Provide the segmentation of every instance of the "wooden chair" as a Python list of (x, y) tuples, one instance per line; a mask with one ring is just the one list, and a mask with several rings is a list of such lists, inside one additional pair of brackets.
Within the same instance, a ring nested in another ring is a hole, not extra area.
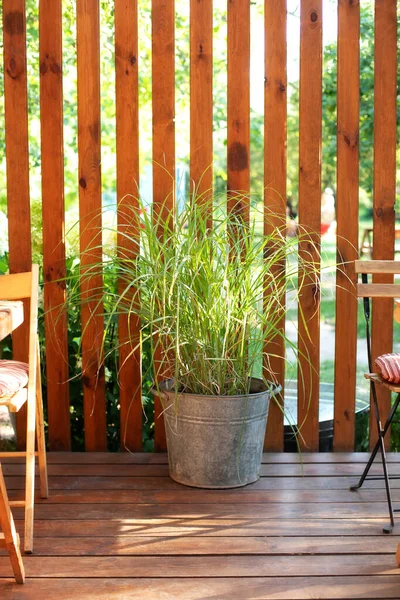
[[(11, 300), (30, 299), (29, 330), (29, 349), (28, 364), (11, 361), (1, 361), (0, 374), (2, 368), (19, 368), (23, 365), (28, 376), (18, 390), (8, 395), (0, 395), (0, 405), (6, 405), (11, 412), (16, 412), (27, 402), (27, 423), (26, 450), (21, 452), (0, 452), (0, 457), (11, 457), (24, 456), (26, 460), (26, 477), (25, 500), (20, 502), (11, 502), (11, 506), (24, 506), (25, 512), (24, 551), (30, 553), (33, 549), (35, 463), (35, 456), (38, 456), (40, 479), (40, 492), (42, 498), (48, 498), (48, 485), (41, 382), (39, 346), (37, 327), (38, 311), (38, 300), (39, 270), (37, 265), (32, 265), (32, 272), (0, 276), (0, 300)], [(35, 453), (35, 434), (37, 438), (38, 451)], [(29, 317), (25, 314), (25, 321)]]
[[(351, 487), (350, 491), (355, 491), (361, 487), (366, 479), (377, 454), (380, 450), (382, 460), (383, 476), (385, 484), (390, 520), (390, 525), (383, 528), (383, 533), (391, 533), (394, 526), (394, 512), (399, 512), (393, 508), (384, 440), (385, 436), (392, 422), (400, 402), (400, 384), (394, 384), (385, 380), (377, 373), (373, 373), (373, 366), (371, 348), (370, 325), (370, 298), (400, 298), (400, 284), (392, 283), (368, 283), (368, 274), (392, 275), (400, 274), (400, 261), (388, 260), (367, 260), (365, 261), (355, 261), (355, 272), (361, 274), (362, 282), (357, 285), (357, 296), (363, 298), (364, 304), (364, 311), (366, 326), (366, 332), (369, 372), (363, 376), (370, 381), (371, 392), (378, 434), (378, 439), (358, 484)], [(381, 385), (397, 395), (385, 424), (382, 426), (375, 385)], [(382, 477), (374, 477), (370, 479), (382, 479)]]
[(20, 549), (19, 537), (15, 530), (15, 526), (9, 503), (3, 475), (0, 464), (0, 527), (2, 531), (0, 535), (0, 547), (6, 547), (9, 554), (12, 567), (16, 581), (20, 584), (24, 583), (25, 577), (23, 564)]

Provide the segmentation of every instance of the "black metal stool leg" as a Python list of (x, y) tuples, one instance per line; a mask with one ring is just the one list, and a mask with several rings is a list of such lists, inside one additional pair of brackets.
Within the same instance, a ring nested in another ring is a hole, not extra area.
[(381, 425), (375, 386), (373, 382), (371, 382), (371, 389), (373, 398), (378, 434), (378, 438), (373, 451), (361, 477), (358, 484), (350, 487), (350, 491), (355, 491), (362, 486), (372, 465), (378, 451), (379, 449), (381, 452), (382, 462), (384, 477), (387, 500), (390, 520), (390, 525), (384, 527), (383, 532), (388, 534), (392, 532), (394, 527), (394, 515), (387, 464), (386, 453), (384, 442), (384, 438), (389, 427), (392, 421), (400, 402), (400, 394), (398, 394), (396, 400), (386, 421), (384, 428)]
[(373, 452), (372, 452), (368, 462), (362, 474), (358, 483), (350, 487), (350, 491), (355, 491), (361, 488), (366, 478), (375, 458), (377, 453), (380, 448), (380, 439), (378, 439), (375, 445)]
[(381, 450), (382, 462), (384, 474), (386, 492), (389, 512), (390, 520), (390, 525), (383, 528), (383, 532), (388, 534), (392, 532), (394, 527), (394, 517), (390, 486), (390, 484), (387, 467), (385, 446), (384, 445), (384, 440), (383, 429), (379, 435)]
[[(366, 478), (376, 456), (380, 448), (380, 440), (379, 437), (372, 452), (368, 462), (362, 474), (358, 483), (350, 487), (350, 491), (355, 491), (360, 488), (361, 488)], [(385, 424), (382, 434), (384, 438), (389, 427), (392, 421), (400, 402), (400, 394), (398, 394), (397, 397)]]

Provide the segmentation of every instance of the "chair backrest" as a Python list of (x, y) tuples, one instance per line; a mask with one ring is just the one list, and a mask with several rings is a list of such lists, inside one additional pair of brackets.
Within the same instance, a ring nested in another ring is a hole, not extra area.
[(21, 300), (32, 296), (38, 288), (38, 265), (32, 265), (32, 271), (22, 273), (0, 276), (0, 300)]
[[(371, 339), (369, 323), (370, 317), (370, 298), (400, 298), (400, 284), (394, 283), (393, 279), (393, 275), (400, 274), (400, 261), (388, 260), (368, 260), (364, 261), (358, 260), (355, 263), (355, 272), (362, 275), (362, 283), (357, 283), (357, 296), (363, 298), (364, 312), (366, 327), (367, 350), (369, 367), (371, 373), (373, 369), (372, 362), (372, 356)], [(381, 276), (377, 279), (385, 279), (384, 282), (375, 281), (369, 284), (368, 275)], [(386, 281), (389, 275), (390, 282)]]
[[(38, 342), (37, 325), (38, 315), (39, 266), (33, 263), (31, 272), (27, 272), (0, 276), (0, 300), (23, 300), (30, 299), (29, 330), (28, 352), (29, 374), (29, 379), (28, 388), (32, 394), (34, 393), (36, 382), (36, 375)], [(24, 302), (24, 309), (27, 310), (26, 302)], [(24, 321), (28, 322), (26, 313)]]
[(355, 263), (355, 272), (362, 275), (362, 283), (357, 284), (357, 293), (358, 297), (369, 298), (400, 298), (400, 284), (396, 283), (382, 283), (378, 282), (368, 283), (368, 275), (391, 275), (400, 274), (400, 261), (388, 260), (368, 260), (364, 261), (358, 260)]

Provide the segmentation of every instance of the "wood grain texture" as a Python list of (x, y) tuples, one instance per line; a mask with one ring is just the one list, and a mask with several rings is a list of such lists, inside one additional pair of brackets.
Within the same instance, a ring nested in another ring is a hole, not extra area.
[[(205, 491), (182, 489), (177, 489), (167, 490), (128, 489), (62, 490), (53, 490), (46, 504), (72, 504), (83, 502), (93, 504), (134, 504), (138, 505), (149, 504), (167, 505), (169, 507), (176, 504), (185, 505), (196, 503), (231, 505), (238, 503), (249, 507), (258, 504), (263, 505), (293, 502), (293, 490), (251, 490), (223, 491), (209, 490)], [(321, 504), (337, 504), (347, 503), (351, 505), (366, 502), (380, 506), (384, 504), (386, 498), (384, 489), (363, 490), (362, 494), (356, 495), (351, 490), (296, 490), (296, 503), (303, 504), (315, 502)], [(21, 490), (9, 490), (10, 501), (21, 500)], [(400, 491), (395, 489), (393, 498), (397, 503), (400, 499)]]
[[(378, 0), (375, 4), (374, 74), (374, 182), (373, 259), (394, 259), (395, 204), (396, 194), (396, 105), (397, 83), (397, 19), (396, 14), (397, 4), (396, 0)], [(375, 357), (392, 350), (393, 328), (393, 299), (374, 299), (372, 310), (372, 355)], [(380, 387), (377, 391), (381, 419), (383, 423), (390, 412), (391, 395), (389, 391)], [(370, 427), (370, 446), (373, 447), (377, 438), (376, 425), (373, 409), (371, 410)], [(375, 275), (372, 281), (382, 283), (390, 283), (394, 278), (390, 275)], [(386, 447), (390, 446), (390, 430), (385, 437)]]
[(35, 539), (35, 556), (109, 556), (111, 542), (114, 556), (148, 556), (154, 555), (154, 549), (157, 548), (157, 555), (164, 556), (192, 556), (195, 548), (196, 555), (216, 555), (218, 561), (225, 555), (262, 555), (266, 556), (298, 554), (319, 555), (338, 553), (339, 554), (391, 554), (395, 546), (400, 540), (399, 536), (373, 537), (368, 539), (364, 536), (353, 537), (349, 536), (344, 540), (339, 537), (286, 537), (278, 538), (259, 536), (220, 536), (217, 544), (212, 536), (200, 538), (195, 536), (184, 536), (175, 538), (171, 536), (161, 540), (156, 536), (125, 535), (117, 537), (113, 540), (106, 536), (71, 537), (67, 543), (64, 537), (52, 537), (51, 546), (46, 538)]
[[(227, 174), (228, 208), (243, 216), (244, 222), (248, 221), (249, 215), (250, 165), (250, 0), (229, 0), (227, 22), (228, 65), (227, 120)], [(243, 194), (241, 200), (235, 192)]]
[[(122, 477), (168, 477), (168, 464), (114, 464), (110, 475), (110, 464), (80, 464), (62, 463), (54, 464), (50, 463), (48, 467), (50, 475), (63, 477), (92, 476), (101, 477), (105, 476)], [(265, 463), (260, 466), (260, 477), (291, 477), (295, 478), (312, 477), (355, 477), (357, 481), (363, 470), (363, 464), (349, 463), (319, 463), (315, 462), (303, 464), (295, 463), (286, 464), (277, 462), (276, 464)], [(5, 476), (19, 476), (25, 473), (24, 464), (14, 462), (2, 463)], [(371, 467), (371, 475), (382, 475), (382, 466), (378, 462)], [(400, 463), (393, 463), (390, 467), (390, 475), (400, 475)]]
[[(7, 195), (8, 236), (9, 240), (9, 268), (11, 273), (26, 272), (31, 270), (31, 233), (30, 210), (29, 167), (27, 85), (26, 26), (25, 0), (3, 0), (3, 33), (5, 124)], [(27, 322), (13, 334), (13, 355), (16, 360), (27, 361), (29, 327)], [(25, 448), (26, 438), (26, 406), (17, 413), (17, 442), (19, 449)], [(29, 315), (29, 302), (24, 301), (24, 314)]]
[[(151, 578), (106, 578), (99, 579), (74, 577), (69, 579), (52, 579), (36, 578), (28, 580), (29, 586), (25, 586), (23, 597), (30, 600), (55, 596), (60, 600), (68, 600), (78, 595), (86, 600), (97, 600), (102, 597), (111, 600), (119, 600), (132, 594), (132, 588), (141, 600), (153, 600), (158, 597), (167, 600), (203, 600), (214, 596), (218, 598), (235, 598), (235, 600), (246, 600), (250, 597), (259, 600), (305, 600), (310, 597), (310, 589), (314, 596), (322, 600), (353, 600), (364, 599), (367, 593), (369, 600), (398, 599), (398, 575), (366, 576), (316, 577), (301, 576), (291, 581), (286, 577), (240, 577), (188, 579), (174, 578), (165, 579)], [(2, 579), (1, 583), (6, 593), (14, 593), (14, 585), (11, 579)]]
[[(279, 0), (273, 3), (267, 0), (265, 1), (265, 107), (264, 130), (265, 147), (264, 160), (264, 215), (264, 235), (270, 235), (275, 227), (282, 228), (286, 221), (286, 166), (287, 126), (287, 76), (286, 72), (287, 50), (286, 32), (287, 11), (286, 0)], [(283, 387), (285, 375), (285, 345), (282, 338), (277, 336), (274, 340), (266, 340), (264, 351), (267, 355), (272, 355), (269, 362), (264, 363), (266, 377), (271, 379), (271, 370), (277, 382)], [(264, 450), (273, 451), (283, 451), (283, 413), (281, 407), (273, 400), (270, 404)], [(285, 269), (285, 264), (278, 264), (273, 267), (279, 272)], [(285, 325), (283, 318), (279, 326), (283, 333)], [(280, 305), (285, 304), (282, 296), (278, 301)], [(282, 404), (283, 390), (278, 401)]]
[(370, 274), (375, 273), (400, 274), (400, 261), (388, 260), (357, 260), (355, 263), (355, 269), (356, 273), (365, 273)]
[(213, 91), (212, 87), (213, 81), (213, 9), (212, 0), (191, 0), (190, 7), (190, 175), (192, 190), (196, 192), (200, 201), (207, 201), (212, 194), (213, 182)]
[(101, 270), (102, 253), (101, 184), (101, 154), (100, 139), (101, 135), (100, 114), (100, 49), (99, 4), (96, 0), (77, 0), (77, 52), (78, 74), (78, 133), (79, 179), (80, 242), (81, 260), (81, 291), (82, 295), (81, 318), (83, 332), (82, 337), (82, 359), (84, 402), (85, 447), (87, 451), (102, 451), (107, 449), (106, 427), (105, 385), (102, 346), (104, 327), (101, 304), (99, 305), (103, 284)]
[(67, 336), (67, 313), (61, 308), (66, 301), (65, 284), (66, 269), (64, 232), (65, 228), (63, 122), (62, 43), (62, 0), (40, 0), (39, 7), (40, 75), (41, 131), (41, 148), (43, 243), (44, 293), (46, 348), (47, 410), (49, 445), (49, 450), (71, 450), (70, 430), (68, 349)]
[[(400, 293), (400, 284), (386, 283), (372, 283), (368, 284), (357, 284), (357, 293), (359, 297), (384, 298), (398, 298)], [(393, 318), (393, 299), (391, 302), (391, 313)], [(391, 351), (388, 347), (384, 352)]]
[[(165, 476), (139, 477), (140, 468), (167, 467), (150, 463), (164, 460), (164, 455), (132, 454), (80, 454), (50, 453), (50, 488), (53, 492), (49, 501), (39, 500), (36, 507), (35, 532), (35, 555), (24, 557), (28, 583), (24, 589), (24, 598), (31, 600), (56, 596), (62, 599), (77, 597), (87, 599), (131, 597), (133, 591), (140, 598), (154, 598), (202, 600), (217, 595), (221, 598), (303, 600), (312, 597), (345, 600), (351, 598), (397, 599), (400, 579), (395, 557), (399, 535), (384, 536), (381, 528), (388, 516), (383, 487), (371, 487), (380, 482), (370, 481), (357, 494), (338, 486), (341, 478), (348, 484), (348, 477), (336, 476), (345, 471), (359, 474), (368, 454), (336, 453), (332, 455), (308, 453), (305, 457), (306, 477), (302, 477), (298, 454), (265, 454), (268, 490), (259, 489), (260, 482), (242, 489), (224, 491), (193, 489), (178, 485)], [(7, 556), (0, 556), (0, 597), (17, 597)], [(123, 466), (127, 486), (134, 480), (140, 481), (140, 489), (121, 487), (122, 479), (116, 472)], [(17, 533), (23, 534), (23, 509), (14, 508)], [(15, 487), (7, 474), (10, 496), (15, 498), (23, 494), (23, 489)], [(395, 473), (400, 469), (400, 456), (390, 453), (389, 459)], [(84, 487), (94, 479), (100, 466), (103, 474), (96, 487)], [(78, 467), (82, 471), (72, 479), (67, 473)], [(58, 475), (51, 470), (59, 467)]]
[[(133, 216), (139, 212), (138, 194), (139, 174), (139, 126), (138, 103), (138, 11), (137, 0), (124, 0), (115, 4), (116, 113), (117, 171), (118, 230), (118, 244), (120, 260), (134, 261), (140, 241), (138, 229)], [(119, 374), (120, 388), (120, 406), (121, 450), (138, 451), (142, 446), (141, 357), (140, 346), (140, 319), (131, 315), (122, 314), (119, 318), (120, 368)], [(123, 293), (129, 281), (121, 277), (119, 284), (120, 293)], [(132, 290), (127, 299), (133, 296), (136, 291)]]
[(334, 407), (334, 451), (353, 451), (355, 435), (355, 399), (357, 352), (357, 298), (355, 292), (357, 277), (354, 270), (354, 262), (358, 257), (358, 200), (359, 178), (359, 68), (360, 8), (359, 1), (344, 0), (338, 4), (338, 65), (337, 88), (337, 182), (336, 205), (337, 236), (336, 313)]
[[(321, 167), (322, 77), (322, 0), (301, 0), (300, 66), (299, 185), (299, 201), (298, 208), (300, 225), (309, 236), (310, 242), (304, 240), (299, 246), (300, 253), (305, 260), (314, 262), (314, 268), (319, 269), (319, 256), (318, 249), (320, 245)], [(301, 271), (299, 277), (305, 277), (305, 284), (299, 300), (299, 357), (298, 423), (301, 428), (301, 436), (299, 440), (302, 450), (307, 451), (319, 450), (319, 376), (320, 354), (320, 313), (319, 309), (320, 289), (313, 277)]]
[[(152, 0), (152, 51), (153, 55), (152, 70), (153, 131), (153, 213), (155, 223), (158, 219), (167, 220), (174, 209), (175, 201), (174, 197), (175, 193), (175, 5), (174, 0)], [(155, 451), (164, 451), (166, 447), (165, 425), (163, 415), (163, 409), (159, 398), (155, 396), (154, 403), (155, 436), (154, 441)], [(155, 357), (155, 365), (160, 361), (160, 348), (158, 345)]]

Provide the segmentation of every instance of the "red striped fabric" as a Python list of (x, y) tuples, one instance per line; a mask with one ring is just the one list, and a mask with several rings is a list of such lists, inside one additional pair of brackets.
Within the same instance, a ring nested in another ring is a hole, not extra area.
[(8, 396), (14, 394), (27, 385), (29, 368), (27, 363), (9, 360), (0, 360), (0, 396)]
[(374, 362), (376, 368), (378, 372), (382, 377), (382, 378), (391, 383), (397, 384), (400, 383), (400, 353), (387, 353), (376, 358)]

